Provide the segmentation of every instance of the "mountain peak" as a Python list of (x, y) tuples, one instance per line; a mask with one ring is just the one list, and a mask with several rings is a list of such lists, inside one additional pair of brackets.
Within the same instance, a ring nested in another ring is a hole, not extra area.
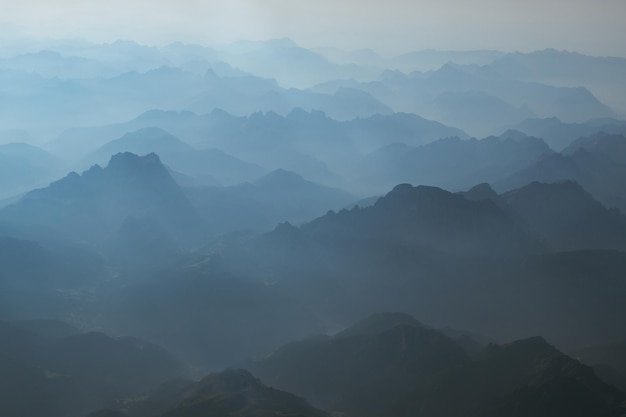
[(505, 140), (521, 141), (526, 139), (530, 137), (526, 134), (518, 130), (513, 129), (509, 129), (500, 135), (500, 139)]
[(213, 385), (221, 391), (228, 392), (244, 390), (249, 388), (262, 386), (260, 380), (252, 375), (251, 373), (243, 369), (235, 369), (229, 368), (218, 374), (212, 374), (204, 378), (200, 382), (201, 385)]
[(408, 314), (399, 312), (385, 312), (383, 313), (377, 313), (362, 320), (335, 335), (336, 338), (340, 338), (356, 336), (375, 336), (399, 326), (407, 325), (413, 327), (423, 328), (425, 326)]
[(466, 198), (474, 201), (481, 200), (496, 198), (499, 196), (493, 189), (490, 184), (486, 183), (482, 183), (473, 187), (464, 194)]
[(415, 208), (420, 204), (428, 201), (440, 203), (449, 202), (460, 199), (460, 197), (438, 187), (422, 185), (414, 186), (407, 184), (399, 184), (392, 189), (385, 197), (377, 201), (376, 206), (397, 207), (404, 207)]
[(600, 154), (607, 156), (616, 162), (622, 164), (626, 155), (626, 136), (618, 134), (610, 134), (602, 132), (599, 132), (591, 136), (579, 138), (569, 146), (563, 150), (563, 154), (568, 155), (572, 155), (578, 151), (583, 150)]
[(148, 167), (163, 167), (163, 166), (157, 154), (153, 152), (143, 156), (139, 156), (130, 152), (121, 152), (114, 155), (112, 155), (106, 169), (111, 171), (125, 171)]
[(300, 186), (307, 182), (305, 179), (298, 174), (294, 172), (279, 168), (269, 173), (258, 179), (255, 183), (257, 185), (275, 187), (289, 187)]
[(157, 152), (163, 155), (167, 154), (185, 152), (193, 149), (190, 146), (168, 132), (158, 127), (146, 127), (135, 131), (127, 133), (120, 138), (109, 142), (104, 145), (97, 150), (94, 155), (98, 161), (103, 160), (111, 155), (123, 152), (130, 152), (136, 154), (147, 154), (153, 152)]
[(24, 222), (26, 231), (33, 229), (32, 233), (41, 233), (31, 225), (38, 223), (50, 228), (59, 230), (61, 235), (73, 240), (77, 239), (99, 243), (107, 240), (128, 216), (154, 219), (175, 238), (185, 242), (190, 242), (199, 237), (202, 222), (186, 197), (155, 153), (139, 156), (129, 152), (122, 152), (112, 156), (106, 168), (101, 168), (97, 165), (80, 175), (74, 172), (45, 188), (34, 190), (27, 194), (16, 208), (20, 213), (20, 222)]

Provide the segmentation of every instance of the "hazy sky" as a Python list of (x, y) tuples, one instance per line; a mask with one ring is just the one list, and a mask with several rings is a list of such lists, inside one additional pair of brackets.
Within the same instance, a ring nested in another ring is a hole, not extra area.
[(384, 53), (428, 48), (464, 50), (469, 49), (533, 50), (549, 47), (572, 50), (598, 55), (608, 54), (626, 56), (626, 0), (376, 0), (125, 0), (0, 0), (0, 36), (6, 38), (15, 33), (25, 36), (44, 37), (81, 37), (96, 41), (112, 41), (118, 39), (131, 39), (146, 43), (160, 44), (176, 40), (208, 44), (243, 39), (264, 39), (288, 36), (304, 46), (335, 46), (352, 49), (370, 47)]

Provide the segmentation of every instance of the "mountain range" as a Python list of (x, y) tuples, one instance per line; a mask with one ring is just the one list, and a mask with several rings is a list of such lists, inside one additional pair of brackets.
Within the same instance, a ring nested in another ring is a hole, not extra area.
[(0, 45), (0, 413), (1, 417), (198, 417), (202, 416), (317, 417), (422, 416), (429, 417), (626, 416), (626, 142), (625, 59), (551, 50), (528, 52), (418, 50), (393, 57), (370, 49), (306, 48), (285, 38), (211, 45), (180, 43), (149, 46), (126, 40), (103, 44), (79, 40), (28, 40)]
[(289, 389), (328, 409), (350, 416), (389, 415), (461, 416), (530, 415), (563, 416), (611, 415), (623, 412), (623, 393), (601, 381), (590, 368), (563, 354), (541, 338), (530, 338), (503, 345), (490, 344), (473, 357), (469, 357), (456, 341), (406, 315), (387, 313), (372, 316), (330, 337), (317, 337), (285, 345), (266, 358), (250, 365), (263, 379), (285, 389)]
[(70, 240), (84, 240), (94, 243), (102, 243), (130, 216), (155, 220), (182, 245), (200, 237), (198, 227), (202, 222), (191, 204), (154, 153), (142, 157), (129, 153), (120, 153), (113, 156), (105, 169), (95, 165), (81, 175), (74, 172), (44, 188), (31, 191), (25, 195), (15, 204), (2, 209), (0, 223), (9, 224), (17, 230), (18, 235), (37, 238), (56, 238), (63, 237)]

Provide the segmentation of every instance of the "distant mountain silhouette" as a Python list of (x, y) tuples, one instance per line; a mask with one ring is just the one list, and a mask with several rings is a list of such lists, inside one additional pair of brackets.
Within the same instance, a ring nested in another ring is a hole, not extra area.
[(184, 190), (189, 199), (203, 217), (209, 229), (216, 234), (248, 229), (263, 231), (271, 230), (277, 223), (288, 221), (299, 223), (321, 215), (332, 209), (340, 209), (355, 199), (351, 195), (339, 189), (326, 187), (306, 180), (296, 173), (280, 169), (261, 177), (253, 183), (246, 183), (229, 187), (200, 187), (188, 188)]
[(584, 137), (588, 137), (600, 132), (616, 134), (626, 134), (626, 122), (613, 119), (595, 119), (582, 123), (565, 123), (555, 117), (543, 119), (528, 119), (512, 127), (529, 135), (542, 138), (551, 148), (558, 152), (563, 150), (579, 138)]
[(503, 200), (535, 231), (538, 236), (542, 236), (553, 247), (558, 250), (603, 249), (626, 249), (626, 218), (618, 212), (608, 210), (598, 202), (577, 183), (569, 181), (565, 182), (547, 184), (534, 182), (522, 188), (508, 192), (502, 195)]
[(119, 139), (111, 141), (99, 148), (93, 156), (99, 160), (95, 162), (106, 162), (111, 156), (121, 152), (128, 152), (142, 155), (153, 152), (159, 155), (166, 153), (173, 153), (191, 151), (191, 147), (172, 135), (162, 129), (153, 127), (148, 127), (137, 131), (128, 133)]
[(501, 51), (489, 50), (453, 51), (447, 50), (425, 49), (405, 53), (391, 59), (391, 67), (405, 72), (418, 71), (430, 71), (435, 70), (448, 63), (453, 63), (461, 65), (484, 65), (492, 62), (503, 55)]
[(527, 167), (495, 183), (499, 189), (506, 189), (517, 188), (534, 181), (545, 182), (553, 182), (571, 180), (578, 182), (598, 200), (608, 207), (626, 210), (625, 180), (626, 176), (626, 156), (625, 152), (626, 140), (625, 136), (599, 133), (589, 137), (577, 139), (560, 154), (548, 155)]
[(165, 165), (178, 172), (188, 175), (201, 181), (205, 177), (213, 178), (225, 185), (232, 185), (253, 180), (267, 171), (254, 164), (247, 163), (231, 156), (217, 149), (195, 149), (161, 128), (149, 127), (125, 134), (122, 138), (107, 143), (94, 153), (87, 157), (88, 165), (101, 164), (109, 160), (110, 156), (122, 152), (129, 152), (141, 155), (152, 153), (157, 153)]
[(346, 64), (342, 65), (335, 64), (316, 52), (302, 47), (289, 38), (283, 38), (264, 41), (239, 41), (218, 48), (218, 58), (234, 66), (263, 77), (274, 78), (282, 85), (289, 87), (305, 88), (326, 80), (336, 78), (362, 78), (375, 76), (377, 71), (364, 67)]
[(541, 139), (526, 136), (517, 132), (509, 131), (498, 137), (490, 137), (480, 140), (475, 139), (463, 140), (456, 138), (441, 139), (425, 145), (413, 148), (394, 146), (394, 148), (383, 148), (363, 158), (355, 170), (356, 186), (381, 189), (386, 189), (400, 182), (408, 182), (414, 184), (433, 185), (456, 191), (466, 189), (478, 183), (486, 182), (493, 183), (535, 163), (544, 157), (553, 153)]
[(64, 164), (61, 160), (38, 147), (24, 143), (8, 143), (0, 145), (0, 199), (12, 196), (32, 190), (34, 188), (46, 185), (61, 173)]
[(461, 126), (467, 131), (482, 137), (498, 130), (494, 128), (498, 122), (501, 127), (509, 126), (533, 116), (533, 112), (525, 106), (517, 107), (499, 98), (480, 91), (449, 91), (441, 94), (428, 104), (428, 113), (429, 117), (451, 126)]
[(71, 240), (85, 240), (97, 244), (110, 237), (128, 216), (154, 219), (181, 244), (188, 244), (200, 238), (202, 223), (196, 212), (155, 154), (150, 154), (142, 157), (129, 153), (120, 153), (112, 157), (106, 169), (96, 165), (81, 175), (73, 173), (43, 189), (35, 190), (27, 194), (17, 204), (4, 208), (0, 213), (0, 220), (14, 224), (28, 236), (46, 236), (53, 232), (55, 237), (64, 237)]
[(577, 52), (549, 49), (526, 53), (509, 53), (495, 60), (490, 66), (504, 77), (526, 81), (543, 83), (560, 86), (569, 86), (573, 85), (584, 86), (612, 108), (618, 111), (622, 116), (626, 114), (626, 102), (624, 98), (625, 89), (623, 83), (614, 81), (622, 79), (626, 65), (626, 60), (622, 57), (601, 57), (584, 55)]
[(563, 154), (568, 155), (573, 154), (579, 150), (584, 150), (588, 152), (600, 154), (612, 159), (616, 163), (622, 165), (626, 165), (626, 137), (622, 134), (610, 134), (602, 132), (599, 132), (588, 137), (581, 137), (571, 143), (568, 147), (563, 150)]
[[(342, 122), (333, 119), (321, 112), (290, 108), (286, 117), (272, 112), (258, 112), (244, 117), (234, 116), (219, 110), (213, 110), (210, 114), (202, 115), (186, 112), (149, 111), (126, 123), (97, 127), (72, 129), (65, 131), (47, 146), (56, 153), (80, 157), (128, 133), (149, 127), (159, 127), (198, 149), (218, 149), (240, 159), (254, 163), (271, 170), (281, 168), (293, 171), (307, 178), (328, 185), (338, 186), (338, 175), (344, 175), (355, 158), (389, 144), (400, 142), (413, 146), (424, 144), (443, 137), (456, 136), (463, 138), (468, 137), (464, 132), (412, 114), (379, 115)], [(225, 172), (235, 179), (237, 172), (249, 172), (251, 168), (214, 156), (206, 155), (217, 151), (196, 151), (194, 155), (162, 155), (163, 161), (177, 171), (184, 173), (207, 173), (219, 179), (218, 173)], [(124, 147), (117, 151), (127, 151)], [(261, 175), (258, 169), (255, 176)]]
[[(328, 79), (350, 77), (358, 72), (367, 73), (368, 78), (376, 76), (370, 71), (363, 71), (357, 66), (338, 66), (313, 52), (297, 47), (280, 48), (268, 54), (273, 57), (265, 62), (246, 59), (258, 53), (252, 52), (243, 54), (231, 53), (226, 54), (205, 48), (190, 61), (181, 62), (172, 45), (166, 53), (154, 47), (116, 44), (107, 45), (115, 51), (97, 51), (108, 54), (104, 59), (114, 61), (112, 67), (93, 59), (76, 57), (58, 57), (58, 53), (52, 52), (36, 63), (20, 65), (14, 70), (0, 68), (2, 79), (14, 86), (5, 97), (11, 108), (11, 115), (5, 114), (0, 121), (8, 128), (52, 126), (58, 129), (82, 125), (102, 124), (129, 118), (153, 108), (198, 111), (204, 113), (220, 107), (241, 116), (260, 110), (287, 113), (294, 107), (323, 110), (337, 117), (350, 119), (359, 116), (368, 116), (381, 112), (391, 112), (390, 108), (365, 92), (333, 95), (316, 93), (305, 89), (298, 90), (275, 82), (276, 77), (317, 78), (296, 87), (303, 88)], [(257, 75), (267, 73), (258, 66), (269, 65), (272, 73), (268, 79)], [(320, 75), (312, 71), (313, 66), (321, 69), (325, 66), (327, 70), (320, 81)], [(41, 100), (24, 100), (24, 93), (37, 95)], [(307, 60), (306, 71), (294, 72), (294, 68), (302, 67)], [(78, 78), (75, 73), (82, 66), (86, 73)], [(50, 55), (56, 55), (60, 65), (56, 65)], [(52, 74), (65, 72), (62, 80)], [(268, 57), (267, 52), (258, 51), (261, 57)], [(39, 117), (35, 118), (29, 110), (34, 110)], [(284, 58), (287, 67), (278, 63)], [(246, 71), (250, 66), (255, 67), (255, 71)], [(107, 111), (94, 112), (96, 107)], [(129, 57), (133, 53), (142, 58)], [(173, 56), (172, 62), (165, 55)], [(198, 66), (206, 71), (201, 73)], [(243, 69), (236, 72), (235, 67)]]
[[(586, 83), (562, 86), (519, 79), (514, 76), (503, 75), (489, 65), (461, 65), (447, 62), (434, 71), (420, 72), (408, 70), (405, 74), (399, 71), (384, 71), (376, 82), (356, 82), (352, 80), (339, 80), (325, 84), (317, 90), (324, 91), (331, 85), (335, 88), (348, 87), (362, 90), (398, 111), (415, 113), (445, 123), (450, 123), (458, 115), (454, 125), (473, 135), (495, 134), (508, 124), (517, 124), (530, 117), (557, 117), (568, 122), (582, 122), (596, 118), (616, 117), (614, 111), (598, 99), (586, 88), (580, 86)], [(608, 85), (613, 85), (619, 78), (615, 73)], [(466, 118), (467, 113), (473, 114), (475, 118)]]

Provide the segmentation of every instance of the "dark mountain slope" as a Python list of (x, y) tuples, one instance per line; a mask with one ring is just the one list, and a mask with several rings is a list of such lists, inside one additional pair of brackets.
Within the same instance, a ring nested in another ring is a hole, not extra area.
[(328, 187), (306, 180), (297, 174), (286, 170), (275, 170), (253, 182), (229, 187), (204, 187), (188, 188), (184, 190), (189, 199), (203, 217), (210, 230), (217, 234), (247, 229), (264, 231), (273, 229), (277, 223), (286, 221), (300, 223), (325, 213), (329, 210), (342, 208), (354, 200), (353, 196), (339, 189)]
[(302, 232), (320, 241), (336, 242), (359, 238), (377, 245), (383, 245), (392, 243), (465, 256), (478, 255), (492, 255), (529, 250), (531, 240), (520, 225), (490, 201), (470, 201), (459, 195), (453, 194), (435, 187), (420, 186), (414, 187), (408, 184), (402, 184), (397, 186), (383, 198), (379, 199), (372, 207), (328, 214), (302, 227)]
[(590, 368), (563, 354), (540, 338), (530, 338), (502, 346), (490, 345), (473, 361), (443, 373), (415, 391), (397, 404), (394, 414), (400, 416), (418, 415), (427, 416), (505, 416), (509, 417), (526, 416), (608, 416), (621, 415), (626, 411), (623, 407), (624, 394), (600, 381)]
[(184, 367), (166, 351), (154, 345), (133, 338), (112, 338), (100, 333), (77, 333), (66, 336), (34, 333), (24, 328), (33, 327), (27, 322), (10, 322), (2, 321), (0, 327), (0, 384), (3, 388), (0, 400), (0, 407), (4, 415), (55, 416), (63, 417), (82, 416), (95, 408), (100, 408), (119, 397), (140, 394), (165, 380), (186, 373)]
[(388, 189), (398, 183), (404, 182), (437, 186), (454, 191), (465, 189), (482, 182), (492, 183), (527, 167), (553, 153), (542, 140), (526, 136), (518, 132), (510, 131), (498, 137), (490, 137), (480, 140), (475, 139), (463, 140), (456, 138), (443, 139), (411, 149), (395, 147), (392, 152), (390, 148), (384, 148), (363, 158), (357, 166), (354, 175), (357, 179), (357, 185), (372, 187)]
[(626, 218), (618, 212), (607, 209), (598, 202), (577, 183), (569, 181), (549, 184), (534, 182), (522, 188), (508, 192), (502, 195), (503, 200), (528, 224), (537, 235), (543, 237), (550, 246), (557, 250), (606, 249), (626, 249)]
[(150, 154), (142, 157), (129, 153), (113, 155), (106, 169), (95, 166), (81, 175), (73, 173), (43, 189), (35, 190), (27, 194), (16, 204), (3, 209), (0, 213), (0, 221), (21, 229), (27, 235), (40, 237), (51, 234), (73, 240), (85, 240), (92, 243), (101, 243), (117, 229), (127, 217), (149, 218), (156, 221), (181, 244), (190, 244), (201, 237), (202, 222), (185, 196), (155, 154)]
[(597, 344), (583, 348), (576, 349), (572, 351), (572, 355), (582, 362), (593, 367), (594, 371), (606, 382), (615, 386), (622, 390), (626, 390), (626, 342), (622, 341), (614, 341), (606, 344)]
[(267, 383), (303, 396), (324, 408), (353, 415), (384, 415), (402, 392), (419, 381), (425, 380), (441, 370), (465, 363), (467, 359), (464, 352), (453, 340), (434, 330), (427, 328), (408, 315), (387, 313), (370, 317), (331, 337), (317, 337), (289, 344), (274, 352), (262, 361), (250, 363), (250, 369)]
[(621, 135), (611, 135), (601, 133), (588, 137), (578, 139), (560, 154), (549, 155), (525, 168), (493, 184), (499, 189), (505, 189), (518, 188), (534, 181), (545, 182), (553, 182), (571, 180), (578, 182), (599, 201), (611, 208), (615, 207), (625, 210), (626, 206), (626, 138)]
[(330, 410), (341, 412), (348, 416), (388, 415), (403, 416), (507, 416), (615, 416), (623, 414), (626, 395), (601, 381), (590, 368), (563, 354), (539, 337), (530, 338), (499, 346), (492, 343), (470, 359), (463, 351), (460, 344), (404, 314), (385, 313), (373, 316), (333, 336), (321, 336), (291, 343), (277, 350), (264, 359), (250, 364), (251, 369), (269, 383), (293, 391)]
[[(99, 412), (103, 415), (139, 417), (283, 417), (329, 417), (327, 414), (310, 406), (306, 401), (289, 393), (268, 387), (248, 372), (241, 369), (228, 369), (222, 372), (208, 375), (198, 382), (188, 383), (181, 381), (172, 381), (162, 386), (147, 396), (126, 402), (125, 413), (117, 414), (112, 410)], [(101, 416), (94, 412), (90, 417)]]
[[(624, 237), (621, 216), (605, 209), (575, 184), (532, 185), (520, 190), (519, 200), (508, 204), (506, 196), (494, 196), (493, 190), (469, 193), (476, 201), (432, 187), (401, 185), (369, 207), (333, 212), (299, 227), (283, 224), (264, 236), (215, 246), (220, 264), (233, 274), (273, 285), (274, 289), (295, 299), (303, 306), (331, 323), (346, 323), (377, 311), (400, 309), (429, 320), (434, 325), (465, 329), (507, 340), (541, 334), (564, 346), (581, 345), (592, 341), (609, 340), (624, 334), (621, 317), (626, 317), (620, 297), (626, 290), (618, 275), (626, 273), (623, 253), (610, 249), (621, 247)], [(595, 250), (555, 253), (554, 248), (599, 248)], [(549, 198), (554, 186), (555, 199)]]

